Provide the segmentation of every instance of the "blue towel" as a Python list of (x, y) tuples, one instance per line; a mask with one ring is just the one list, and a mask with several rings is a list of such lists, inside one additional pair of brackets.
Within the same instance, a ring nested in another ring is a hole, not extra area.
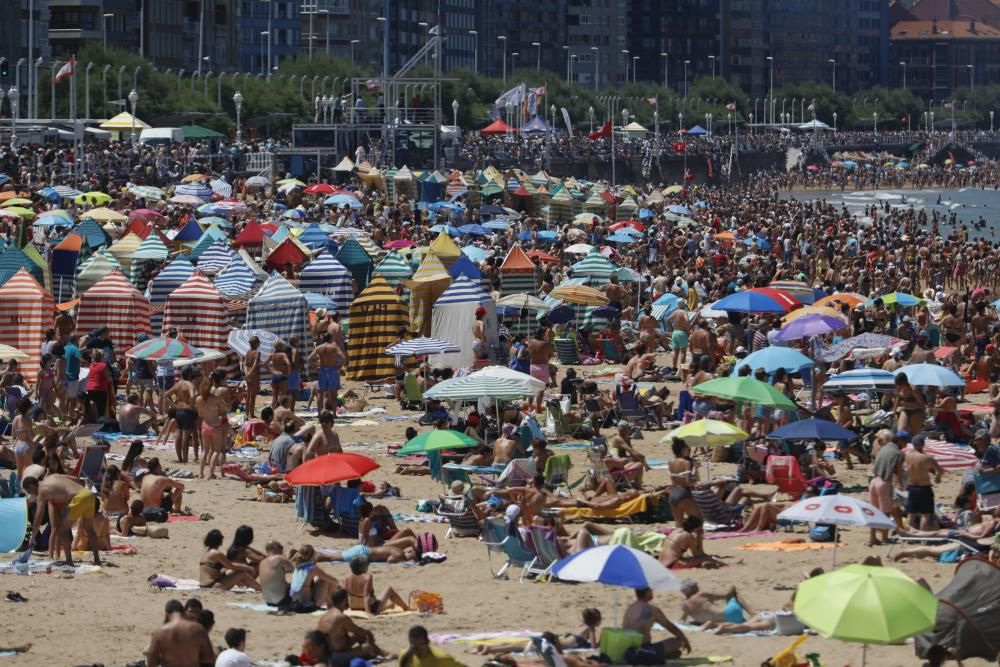
[(724, 620), (728, 623), (744, 623), (745, 621), (744, 610), (735, 597), (733, 597), (728, 599), (727, 603), (724, 610)]
[(290, 583), (290, 595), (295, 596), (299, 593), (311, 577), (312, 571), (316, 564), (313, 562), (307, 562), (297, 566), (292, 575)]
[(311, 487), (301, 486), (296, 488), (296, 498), (295, 502), (296, 510), (296, 517), (300, 520), (306, 523), (312, 523), (315, 517), (316, 494), (318, 490), (316, 487)]
[(440, 451), (429, 451), (427, 454), (427, 458), (429, 465), (431, 478), (436, 481), (441, 481), (442, 477), (442, 460)]

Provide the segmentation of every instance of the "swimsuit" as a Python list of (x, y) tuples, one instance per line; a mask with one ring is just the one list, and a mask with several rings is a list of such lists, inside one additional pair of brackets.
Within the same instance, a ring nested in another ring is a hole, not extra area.
[(212, 437), (217, 429), (224, 427), (224, 424), (222, 423), (216, 425), (212, 425), (203, 422), (201, 429), (202, 436), (207, 437)]
[(95, 516), (97, 508), (97, 502), (96, 498), (92, 492), (86, 489), (82, 489), (70, 499), (68, 506), (69, 512), (67, 516), (67, 520), (72, 521), (79, 519), (90, 519)]
[(179, 430), (194, 430), (197, 417), (197, 413), (195, 410), (188, 408), (178, 408), (175, 413), (175, 419)]
[(321, 367), (319, 371), (318, 380), (318, 389), (321, 391), (331, 390), (336, 391), (340, 389), (341, 384), (339, 370), (335, 367)]
[(551, 378), (549, 364), (545, 363), (541, 364), (530, 363), (530, 374), (531, 376), (548, 384)]
[(272, 385), (288, 381), (288, 376), (284, 374), (278, 373), (272, 373), (271, 377), (271, 381)]
[(342, 557), (343, 561), (348, 563), (356, 557), (360, 557), (369, 560), (370, 551), (367, 546), (359, 544), (360, 545), (355, 545), (342, 552)]
[(222, 565), (218, 563), (200, 562), (200, 565), (209, 567), (217, 571), (213, 580), (210, 584), (200, 584), (200, 588), (211, 588), (218, 584), (224, 576)]
[(296, 370), (291, 372), (288, 377), (288, 385), (287, 387), (289, 391), (297, 391), (301, 389), (301, 376), (300, 372)]
[(933, 487), (929, 486), (908, 485), (907, 492), (906, 512), (910, 514), (933, 514), (935, 510), (934, 496)]

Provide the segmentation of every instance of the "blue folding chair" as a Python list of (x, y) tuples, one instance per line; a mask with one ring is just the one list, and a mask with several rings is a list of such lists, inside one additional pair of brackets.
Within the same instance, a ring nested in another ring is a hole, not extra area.
[[(534, 566), (536, 557), (523, 546), (519, 539), (509, 534), (504, 518), (492, 518), (485, 520), (482, 541), (487, 548), (488, 562), (491, 573), (495, 579), (505, 578), (509, 569), (513, 566), (522, 568), (522, 581), (524, 576), (524, 570)], [(493, 555), (498, 555), (506, 560), (499, 570), (495, 571), (492, 562)]]

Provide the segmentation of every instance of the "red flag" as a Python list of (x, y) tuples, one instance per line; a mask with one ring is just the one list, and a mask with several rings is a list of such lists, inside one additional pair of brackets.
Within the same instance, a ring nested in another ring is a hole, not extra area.
[(588, 139), (594, 140), (606, 137), (610, 137), (612, 133), (612, 128), (611, 121), (609, 120), (604, 123), (604, 124), (599, 130), (592, 132), (588, 134)]
[(64, 78), (71, 77), (75, 74), (75, 66), (74, 57), (70, 56), (69, 60), (63, 65), (57, 73), (54, 79), (54, 83), (60, 83)]
[(709, 178), (713, 178), (713, 166), (712, 161), (710, 157), (706, 157), (707, 169), (707, 174)]
[(906, 115), (901, 118), (901, 123), (908, 123), (909, 121), (909, 117), (910, 116)]
[(685, 152), (686, 148), (685, 144), (682, 142), (677, 142), (672, 144), (672, 148), (674, 152), (681, 153)]

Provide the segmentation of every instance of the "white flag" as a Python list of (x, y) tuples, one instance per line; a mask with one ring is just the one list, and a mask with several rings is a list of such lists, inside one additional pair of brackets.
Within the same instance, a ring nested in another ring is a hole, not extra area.
[(561, 112), (564, 122), (567, 128), (568, 135), (571, 139), (573, 136), (573, 130), (571, 121), (570, 116), (568, 111), (565, 107), (561, 107)]
[(498, 97), (495, 102), (497, 107), (503, 109), (509, 104), (515, 106), (522, 104), (525, 100), (526, 90), (525, 84), (521, 83)]

